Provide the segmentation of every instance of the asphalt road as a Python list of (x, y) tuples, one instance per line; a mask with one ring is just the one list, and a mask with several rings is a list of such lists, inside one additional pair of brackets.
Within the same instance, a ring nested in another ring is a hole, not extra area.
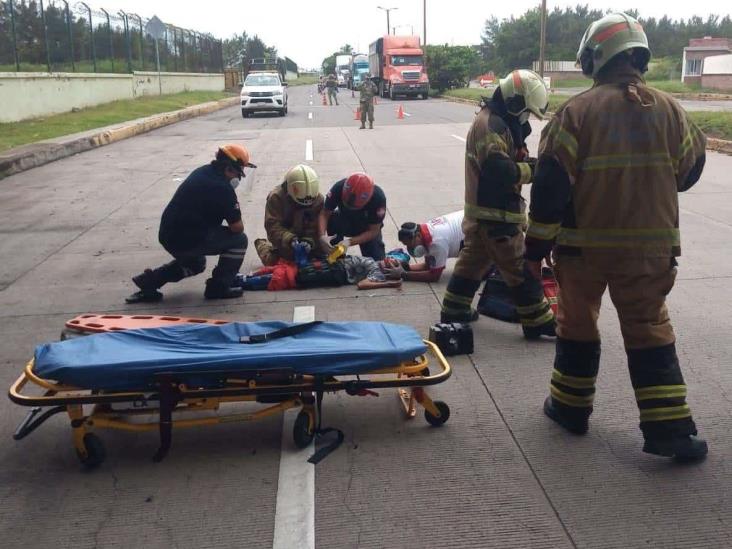
[[(640, 452), (642, 442), (616, 317), (607, 299), (602, 313), (603, 355), (595, 411), (587, 437), (570, 437), (541, 415), (552, 365), (553, 343), (524, 341), (517, 326), (483, 318), (475, 325), (476, 353), (451, 360), (455, 375), (430, 393), (451, 404), (451, 420), (441, 429), (430, 428), (421, 418), (406, 422), (393, 393), (384, 390), (379, 397), (325, 396), (325, 423), (341, 428), (347, 437), (343, 446), (315, 467), (311, 499), (281, 476), (294, 451), (280, 416), (258, 422), (176, 431), (171, 455), (160, 465), (149, 460), (157, 445), (157, 435), (102, 431), (109, 458), (97, 472), (81, 473), (72, 447), (68, 421), (59, 414), (26, 439), (15, 443), (10, 437), (26, 411), (6, 400), (0, 402), (0, 545), (9, 548), (131, 548), (272, 547), (283, 504), (302, 501), (306, 510), (301, 541), (312, 528), (316, 547), (637, 548), (731, 547), (730, 477), (732, 473), (732, 341), (730, 240), (732, 236), (732, 158), (710, 152), (702, 181), (680, 199), (684, 255), (669, 303), (695, 420), (712, 449), (706, 462), (684, 468)], [(209, 161), (219, 143), (244, 142), (259, 168), (246, 178), (252, 189), (239, 192), (249, 240), (263, 236), (263, 200), (291, 165), (309, 160), (327, 185), (357, 169), (371, 173), (388, 196), (387, 246), (395, 246), (398, 225), (459, 209), (463, 201), (463, 141), (475, 107), (433, 100), (380, 101), (375, 130), (359, 130), (349, 92), (341, 92), (341, 106), (323, 107), (313, 88), (290, 88), (290, 115), (243, 118), (236, 108), (184, 122), (7, 178), (0, 185), (0, 383), (9, 387), (39, 343), (57, 338), (65, 320), (82, 312), (167, 313), (242, 320), (290, 319), (296, 306), (311, 305), (318, 320), (384, 320), (411, 324), (424, 334), (439, 317), (439, 303), (452, 265), (439, 284), (405, 283), (403, 289), (360, 292), (353, 288), (246, 294), (242, 300), (213, 303), (202, 299), (204, 274), (165, 288), (165, 301), (149, 306), (125, 306), (123, 298), (133, 290), (129, 276), (168, 260), (156, 241), (158, 216), (177, 186), (190, 170)], [(256, 253), (249, 252), (242, 270), (257, 268)], [(398, 121), (395, 108), (401, 103), (407, 116)], [(528, 144), (535, 149), (538, 126)]]

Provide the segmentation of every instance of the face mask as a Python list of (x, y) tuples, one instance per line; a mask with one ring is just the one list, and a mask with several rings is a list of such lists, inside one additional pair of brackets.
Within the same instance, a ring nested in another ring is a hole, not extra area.
[(529, 111), (524, 111), (519, 115), (518, 119), (520, 124), (522, 125), (529, 121), (530, 113)]
[(233, 189), (236, 189), (239, 185), (241, 180), (237, 177), (229, 179), (229, 182)]
[(417, 245), (409, 252), (412, 256), (416, 258), (420, 258), (426, 255), (427, 251), (425, 247), (422, 245)]

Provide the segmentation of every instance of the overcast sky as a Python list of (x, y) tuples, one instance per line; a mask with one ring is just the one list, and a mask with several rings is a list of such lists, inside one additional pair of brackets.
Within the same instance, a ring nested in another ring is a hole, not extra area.
[[(266, 43), (277, 47), (280, 55), (290, 57), (303, 68), (319, 67), (322, 59), (347, 42), (360, 52), (367, 52), (369, 43), (386, 33), (386, 13), (376, 7), (397, 8), (390, 15), (391, 27), (397, 27), (397, 35), (413, 33), (421, 36), (423, 23), (422, 0), (207, 0), (203, 2), (183, 2), (179, 0), (117, 0), (109, 3), (86, 0), (96, 7), (114, 7), (138, 13), (144, 17), (156, 15), (167, 23), (212, 34), (221, 39), (243, 31), (260, 36)], [(427, 0), (427, 39), (430, 44), (445, 43), (463, 45), (479, 43), (484, 20), (493, 15), (500, 18), (520, 15), (540, 1), (510, 0), (505, 2), (466, 0)], [(729, 0), (705, 0), (701, 2), (674, 2), (667, 0), (647, 0), (643, 3), (627, 0), (618, 4), (594, 1), (585, 2), (592, 8), (621, 10), (636, 6), (644, 16), (686, 18), (695, 15), (706, 16), (710, 14), (727, 15), (731, 10)], [(548, 0), (548, 8), (572, 6), (584, 3), (580, 1), (558, 2)]]

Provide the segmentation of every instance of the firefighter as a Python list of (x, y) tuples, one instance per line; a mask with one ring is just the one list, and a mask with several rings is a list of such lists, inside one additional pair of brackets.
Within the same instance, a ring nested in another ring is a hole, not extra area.
[(476, 291), (492, 264), (496, 265), (503, 279), (509, 287), (519, 315), (524, 335), (528, 339), (536, 339), (543, 335), (554, 336), (554, 318), (539, 281), (527, 271), (524, 256), (524, 238), (522, 227), (526, 221), (524, 202), (521, 196), (521, 187), (531, 183), (536, 160), (528, 157), (525, 141), (531, 130), (528, 120), (530, 113), (542, 119), (548, 104), (547, 89), (539, 75), (530, 70), (516, 70), (501, 80), (491, 99), (484, 99), (467, 136), (465, 160), (465, 202), (463, 228), (464, 243), (443, 299), (441, 317), (441, 322), (470, 322), (478, 319), (478, 313), (471, 306)]
[(300, 244), (304, 245), (309, 256), (322, 256), (325, 252), (320, 245), (318, 227), (319, 215), (323, 207), (324, 198), (319, 192), (319, 179), (312, 167), (300, 163), (286, 173), (284, 181), (270, 192), (266, 201), (264, 226), (267, 234), (267, 239), (257, 239), (254, 243), (258, 255), (265, 267), (275, 265), (281, 259), (295, 261), (295, 248)]
[[(140, 290), (127, 298), (128, 303), (159, 301), (163, 296), (159, 289), (168, 282), (176, 282), (204, 271), (206, 264), (205, 255), (219, 255), (218, 263), (207, 281), (204, 296), (209, 299), (239, 297), (242, 293), (240, 288), (233, 286), (234, 280), (243, 261), (248, 243), (235, 190), (241, 178), (245, 177), (244, 167), (257, 167), (250, 163), (249, 153), (242, 145), (228, 144), (218, 148), (214, 161), (193, 171), (178, 188), (162, 215), (159, 231), (159, 243), (174, 257), (173, 261), (155, 269), (148, 269), (131, 279)], [(224, 219), (228, 225), (220, 225)]]
[(590, 25), (581, 41), (576, 59), (584, 74), (594, 79), (594, 87), (564, 103), (542, 133), (537, 170), (531, 194), (530, 219), (526, 241), (526, 256), (537, 275), (541, 260), (554, 249), (555, 267), (559, 288), (556, 353), (549, 395), (544, 404), (544, 413), (570, 432), (582, 434), (588, 430), (600, 357), (600, 335), (597, 325), (602, 296), (606, 288), (617, 311), (627, 356), (630, 376), (640, 414), (640, 428), (644, 437), (643, 452), (685, 460), (703, 459), (707, 452), (706, 442), (696, 437), (697, 431), (685, 398), (687, 393), (675, 348), (675, 338), (665, 301), (675, 281), (680, 250), (678, 193), (686, 191), (699, 180), (705, 161), (705, 137), (671, 96), (647, 86), (643, 78), (651, 55), (645, 33), (637, 20), (623, 13), (609, 14)]
[(383, 221), (386, 213), (386, 197), (383, 191), (368, 174), (356, 172), (334, 184), (328, 193), (319, 219), (320, 239), (322, 248), (327, 249), (339, 242), (347, 248), (359, 244), (362, 256), (378, 261), (385, 259), (385, 248), (382, 236)]

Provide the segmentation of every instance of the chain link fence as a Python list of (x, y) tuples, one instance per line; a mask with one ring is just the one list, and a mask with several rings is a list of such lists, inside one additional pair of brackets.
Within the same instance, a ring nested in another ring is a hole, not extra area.
[[(70, 3), (64, 0), (0, 0), (0, 72), (80, 72), (129, 73), (134, 71), (157, 70), (154, 38), (144, 30), (149, 19), (136, 14), (120, 10), (113, 12), (81, 2)], [(208, 34), (165, 24), (165, 30), (158, 44), (161, 70), (167, 72), (223, 72), (223, 49), (221, 41)]]

